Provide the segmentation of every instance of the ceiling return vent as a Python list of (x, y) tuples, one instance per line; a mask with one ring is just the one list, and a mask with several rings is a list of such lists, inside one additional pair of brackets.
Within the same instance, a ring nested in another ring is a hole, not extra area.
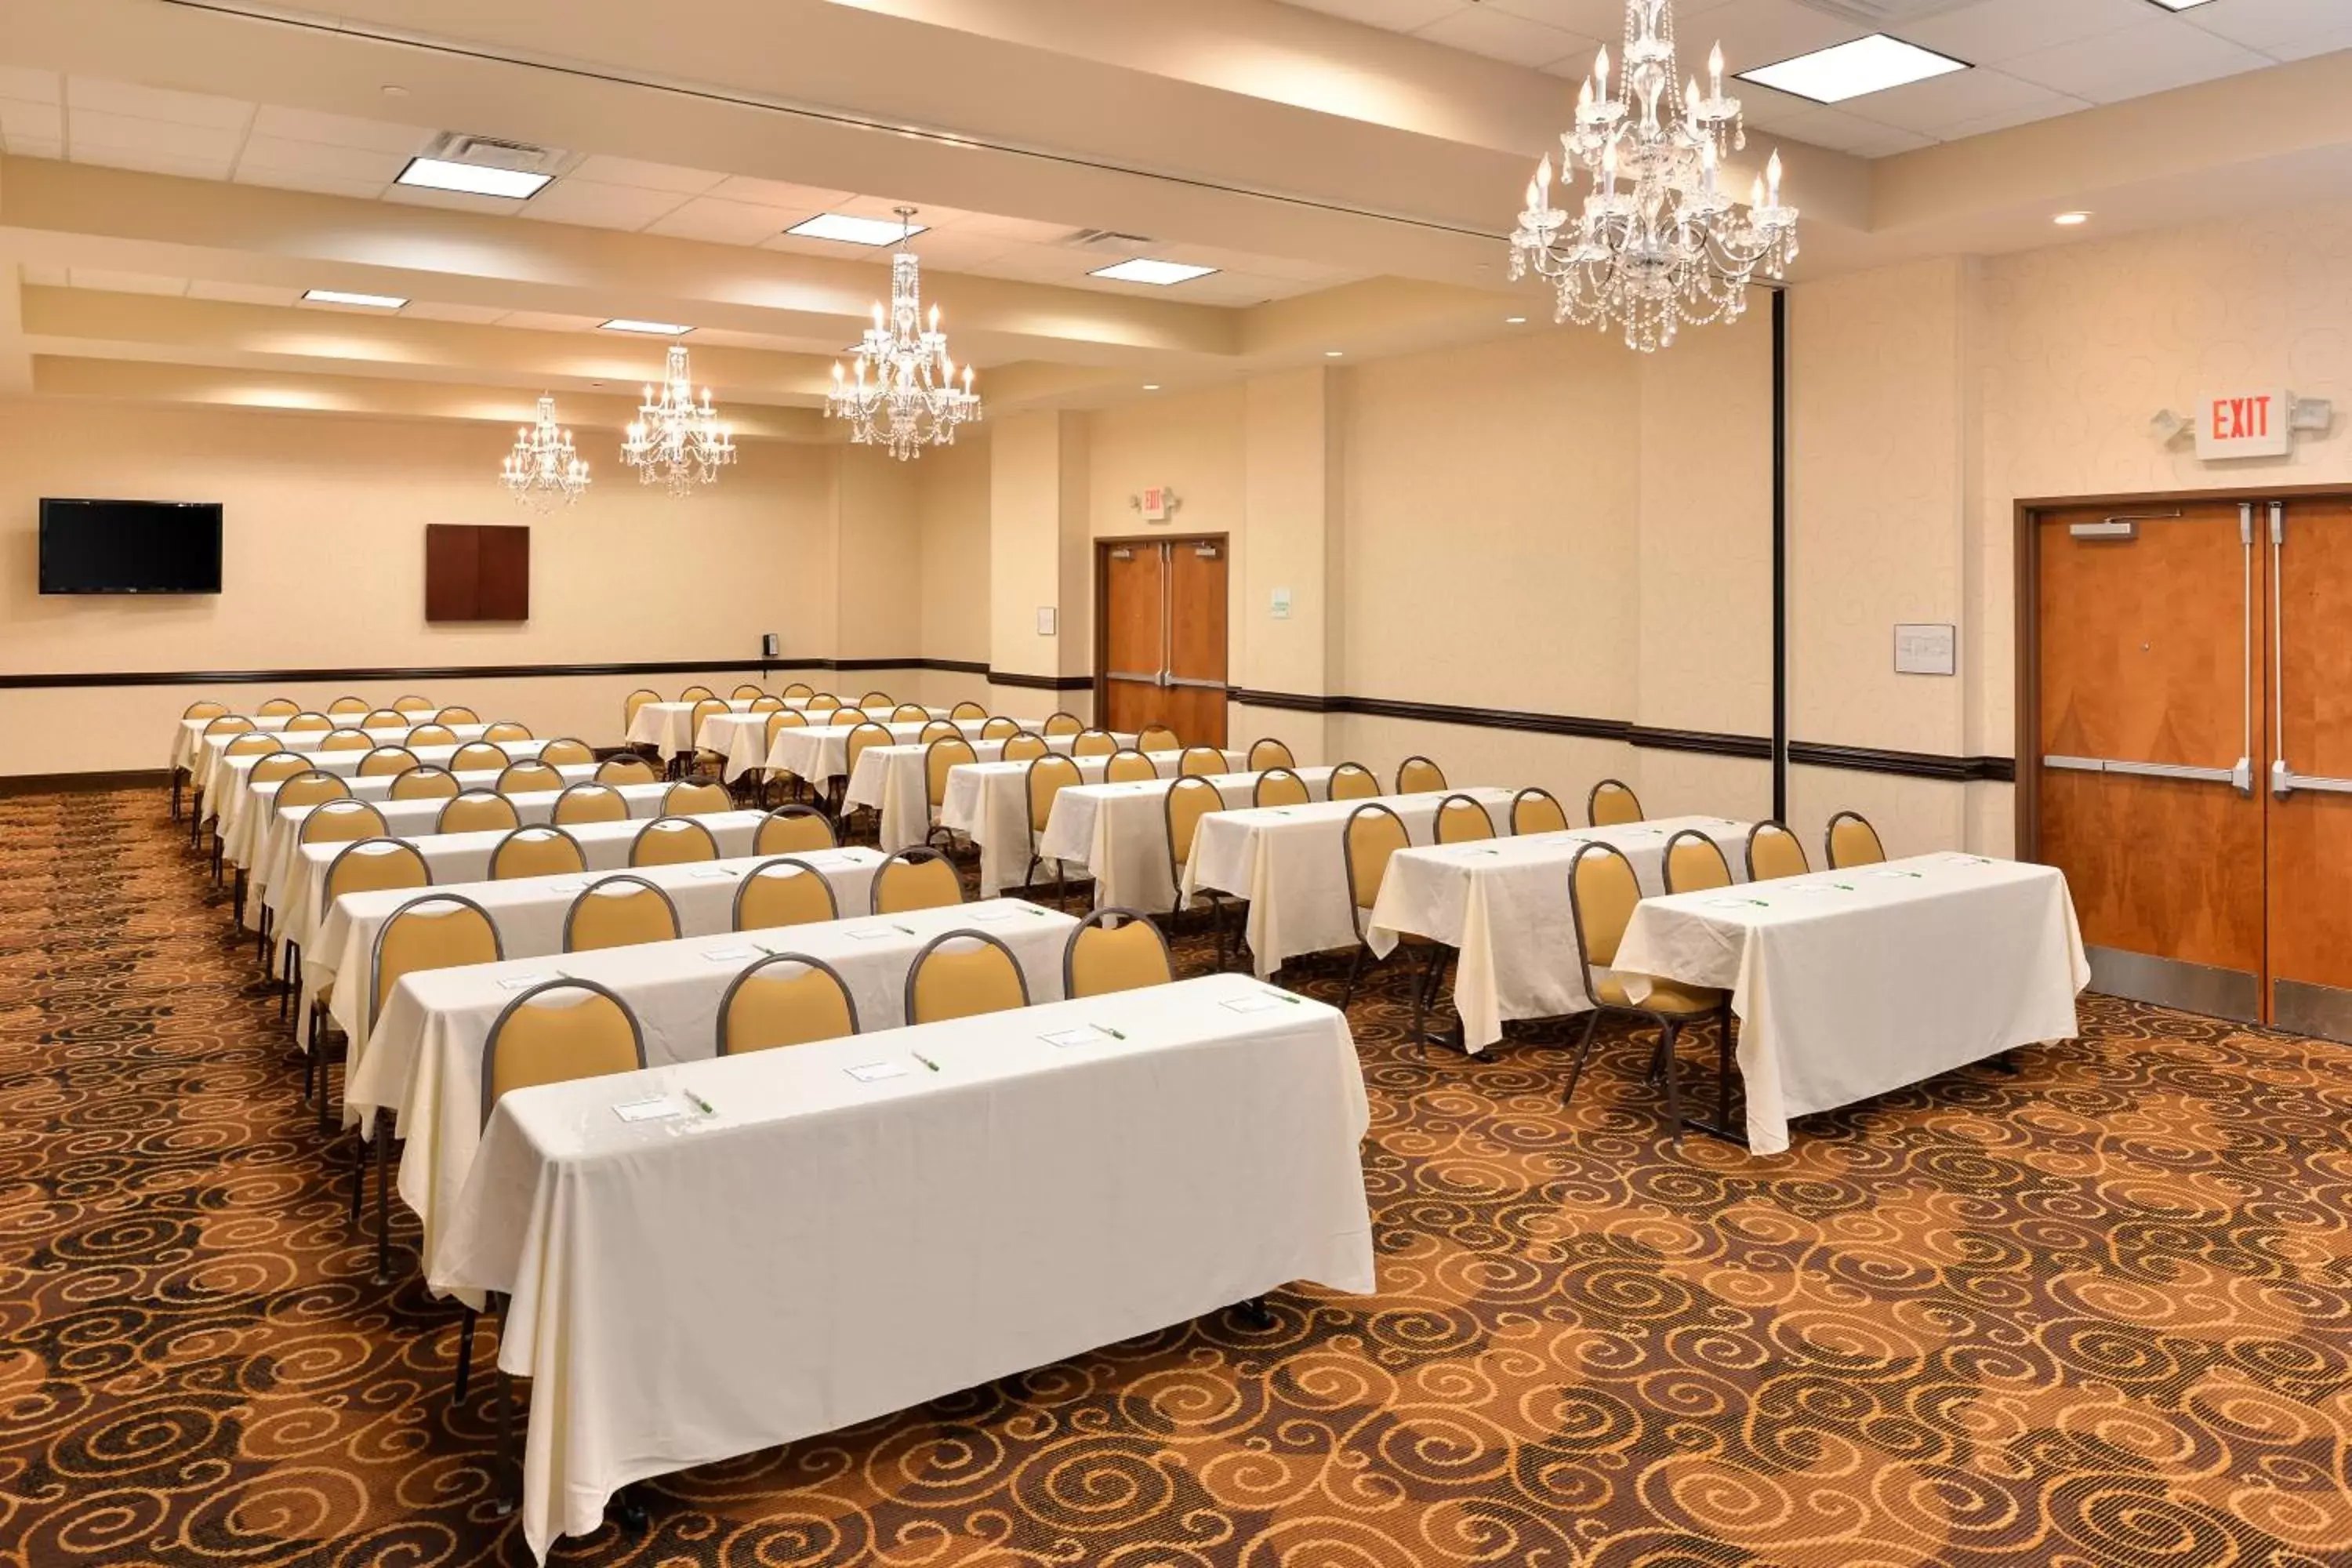
[[(1890, 30), (1977, 5), (1981, 0), (1797, 0), (1803, 7), (1881, 30)], [(1694, 26), (1683, 30), (1690, 37), (1705, 30), (1702, 18), (1694, 18)]]
[(446, 162), (554, 177), (565, 172), (571, 155), (560, 151), (465, 132), (451, 132), (440, 133), (420, 155)]
[(1057, 243), (1067, 247), (1120, 255), (1139, 254), (1155, 242), (1149, 237), (1099, 228), (1075, 230)]

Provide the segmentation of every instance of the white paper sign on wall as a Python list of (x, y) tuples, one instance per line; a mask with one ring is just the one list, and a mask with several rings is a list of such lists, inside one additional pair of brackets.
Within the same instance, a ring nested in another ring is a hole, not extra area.
[(1898, 673), (1949, 676), (1956, 675), (1957, 626), (1948, 624), (1898, 624), (1895, 628), (1895, 670)]
[(2196, 426), (2197, 455), (2202, 460), (2284, 456), (2291, 450), (2290, 417), (2293, 405), (2288, 393), (2281, 387), (2217, 394), (2200, 399)]

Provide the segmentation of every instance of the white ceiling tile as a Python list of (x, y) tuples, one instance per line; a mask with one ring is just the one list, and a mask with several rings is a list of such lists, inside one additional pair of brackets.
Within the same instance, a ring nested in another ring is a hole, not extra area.
[[(1696, 16), (1685, 27), (1678, 17), (1677, 33), (1685, 75), (1703, 68), (1709, 46), (1719, 40), (1726, 55), (1727, 74), (1758, 68), (1867, 35), (1871, 28), (1799, 4), (1797, 0), (1739, 0), (1737, 4), (1706, 12), (1703, 25)], [(1744, 91), (1746, 83), (1736, 89), (1727, 82), (1727, 91)]]
[(1083, 277), (1089, 268), (1110, 265), (1122, 258), (1118, 254), (1076, 250), (1060, 247), (1019, 245), (971, 269), (980, 275), (1034, 281), (1067, 282)]
[[(1610, 44), (1613, 57), (1623, 32), (1626, 9), (1622, 0), (1480, 0), (1483, 7), (1505, 13)], [(1678, 23), (1690, 17), (1696, 7), (1684, 4), (1675, 7)], [(1692, 35), (1691, 31), (1678, 26), (1677, 35), (1686, 41)]]
[(2031, 81), (2097, 102), (2111, 102), (2261, 68), (2270, 63), (2264, 57), (2171, 17), (2159, 17), (2115, 32), (2006, 60), (2002, 69)]
[(291, 306), (299, 300), (302, 292), (299, 289), (200, 279), (190, 281), (187, 289), (188, 296), (194, 299), (259, 305)]
[(1889, 126), (1838, 108), (1821, 107), (1780, 127), (1787, 136), (1818, 146), (1862, 157), (1879, 157), (1931, 144), (1932, 137)]
[[(839, 241), (824, 240), (780, 231), (760, 242), (760, 248), (793, 254), (851, 261), (873, 261), (881, 251), (877, 247)], [(923, 255), (930, 252), (919, 237), (918, 248)]]
[(526, 218), (626, 230), (640, 229), (691, 199), (677, 191), (605, 184), (585, 180), (575, 174), (558, 180), (527, 203), (520, 216)]
[(76, 288), (108, 291), (174, 296), (184, 294), (189, 284), (186, 279), (129, 271), (73, 268), (68, 270), (71, 285)]
[(264, 104), (257, 109), (252, 127), (254, 135), (363, 151), (403, 159), (420, 153), (437, 133), (424, 127)]
[(523, 310), (509, 311), (499, 320), (499, 325), (530, 330), (558, 331), (583, 331), (595, 330), (606, 317)]
[(22, 282), (37, 286), (62, 288), (71, 286), (68, 271), (65, 267), (29, 264), (21, 265), (19, 271)]
[(807, 216), (796, 210), (772, 208), (708, 196), (692, 198), (649, 226), (647, 233), (725, 244), (756, 245)]
[(751, 205), (796, 211), (802, 218), (854, 198), (851, 192), (737, 174), (725, 176), (706, 193), (718, 198)]
[(522, 209), (525, 199), (491, 197), (421, 186), (394, 184), (384, 189), (382, 199), (388, 202), (499, 216), (513, 216)]
[(241, 132), (252, 119), (256, 105), (246, 100), (170, 90), (77, 75), (67, 78), (65, 98), (76, 116), (86, 110), (184, 125)]
[(13, 149), (19, 142), (56, 142), (63, 138), (64, 117), (61, 109), (55, 104), (16, 99), (0, 98), (0, 133)]
[(1880, 123), (1934, 137), (1948, 136), (1954, 126), (1999, 119), (2011, 125), (2066, 113), (2089, 106), (2087, 101), (1989, 68), (1978, 68), (1874, 93), (1849, 101), (1850, 110)]
[(187, 177), (223, 180), (229, 177), (232, 158), (185, 156), (146, 149), (98, 146), (92, 147), (77, 142), (72, 150), (72, 161), (76, 163)]
[(185, 159), (234, 159), (245, 137), (242, 127), (205, 126), (75, 108), (68, 114), (68, 138), (78, 154), (86, 148), (102, 147), (158, 153)]
[(1020, 243), (1052, 243), (1083, 226), (971, 212), (955, 225), (960, 233), (970, 235), (986, 235)]
[(6, 138), (6, 151), (13, 155), (30, 158), (61, 159), (65, 156), (62, 138), (45, 138), (30, 136)]
[(2266, 51), (2281, 60), (2302, 59), (2352, 47), (2352, 24), (2324, 33), (2273, 45)]
[(233, 177), (236, 184), (372, 200), (381, 197), (388, 188), (388, 180), (349, 179), (334, 175), (247, 165), (239, 167)]
[(504, 308), (424, 301), (413, 301), (400, 312), (406, 318), (471, 324), (488, 324), (499, 321), (509, 313)]
[(824, 209), (846, 216), (896, 221), (898, 208), (904, 206), (917, 209), (913, 222), (928, 229), (941, 229), (957, 224), (970, 215), (964, 210), (895, 197), (854, 195), (837, 200)]
[(723, 174), (598, 153), (590, 155), (572, 170), (571, 177), (603, 184), (691, 195), (709, 193), (727, 178)]
[(2220, 4), (2200, 6), (2180, 15), (2182, 23), (2263, 51), (2344, 30), (2352, 20), (2352, 7), (2343, 0), (2222, 0)]
[(1466, 0), (1286, 0), (1291, 5), (1385, 30), (1411, 31), (1465, 6)]
[(269, 170), (354, 182), (371, 182), (380, 187), (392, 182), (407, 164), (403, 155), (320, 142), (293, 141), (262, 134), (257, 130), (247, 141), (238, 160), (238, 170)]
[(1898, 33), (1904, 39), (1981, 66), (2137, 26), (2156, 17), (2146, 0), (1979, 0), (1955, 10), (1903, 26)]
[(1517, 64), (1537, 68), (1577, 56), (1590, 57), (1598, 47), (1594, 40), (1482, 5), (1454, 13), (1417, 30), (1413, 36), (1451, 47)]
[(0, 97), (55, 104), (62, 102), (62, 79), (58, 72), (13, 66), (0, 66)]
[(1017, 241), (982, 235), (966, 235), (959, 228), (918, 237), (912, 247), (927, 268), (934, 266), (950, 269), (966, 269), (1013, 248)]

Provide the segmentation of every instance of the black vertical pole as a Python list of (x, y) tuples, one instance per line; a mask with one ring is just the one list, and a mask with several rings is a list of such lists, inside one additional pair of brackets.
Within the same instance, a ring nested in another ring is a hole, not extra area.
[(1771, 290), (1772, 393), (1772, 500), (1771, 523), (1772, 662), (1772, 812), (1776, 820), (1788, 820), (1788, 720), (1787, 554), (1788, 330), (1785, 289)]

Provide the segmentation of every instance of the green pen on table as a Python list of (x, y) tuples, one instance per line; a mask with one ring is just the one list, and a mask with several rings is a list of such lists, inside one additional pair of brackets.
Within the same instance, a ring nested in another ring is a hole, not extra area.
[(1840, 890), (1855, 891), (1854, 885), (1843, 883), (1833, 883), (1832, 886)]
[(681, 1090), (687, 1100), (690, 1100), (704, 1115), (716, 1115), (715, 1110), (712, 1105), (697, 1093), (689, 1089)]
[(912, 1057), (928, 1069), (935, 1073), (941, 1070), (937, 1063), (919, 1052), (909, 1052)]
[(1092, 1026), (1114, 1038), (1124, 1041), (1127, 1037), (1123, 1032), (1108, 1026), (1097, 1024)]
[(918, 934), (913, 929), (896, 922), (892, 922), (894, 928), (905, 934), (913, 935)]

